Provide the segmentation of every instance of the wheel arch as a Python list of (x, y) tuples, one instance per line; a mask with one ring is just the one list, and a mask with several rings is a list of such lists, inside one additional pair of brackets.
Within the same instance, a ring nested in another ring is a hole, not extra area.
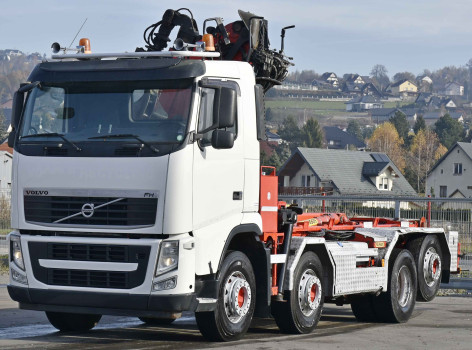
[(447, 240), (445, 234), (440, 232), (413, 232), (405, 235), (405, 246), (408, 246), (408, 243), (418, 238), (424, 238), (429, 235), (437, 237), (441, 249), (442, 257), (442, 276), (441, 283), (448, 283), (450, 278), (451, 255)]
[(270, 249), (266, 248), (260, 238), (262, 234), (259, 226), (255, 224), (242, 224), (233, 228), (228, 236), (221, 254), (218, 266), (217, 274), (217, 278), (223, 262), (226, 256), (229, 251), (239, 251), (245, 254), (250, 260), (256, 279), (256, 301), (255, 316), (260, 317), (267, 317), (270, 315), (271, 281)]
[(326, 247), (325, 244), (307, 244), (304, 249), (303, 253), (310, 251), (316, 254), (320, 260), (323, 270), (323, 287), (325, 290), (325, 297), (331, 297), (333, 294), (334, 274), (334, 270), (333, 265)]

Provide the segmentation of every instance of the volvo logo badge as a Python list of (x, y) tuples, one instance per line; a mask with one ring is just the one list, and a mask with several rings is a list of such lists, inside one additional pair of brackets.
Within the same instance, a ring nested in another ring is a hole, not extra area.
[(93, 216), (95, 208), (94, 209), (94, 204), (90, 203), (87, 203), (82, 206), (81, 211), (82, 216), (86, 217), (84, 218), (89, 218), (92, 216)]

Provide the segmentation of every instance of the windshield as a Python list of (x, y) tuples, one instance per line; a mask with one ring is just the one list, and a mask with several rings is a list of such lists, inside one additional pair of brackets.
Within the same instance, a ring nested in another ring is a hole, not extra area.
[[(148, 155), (157, 154), (156, 150), (169, 150), (164, 145), (179, 145), (185, 138), (190, 112), (192, 90), (190, 85), (175, 87), (172, 83), (154, 82), (114, 82), (112, 83), (94, 83), (42, 84), (32, 90), (26, 104), (19, 135), (19, 144), (32, 146), (59, 143), (62, 148), (70, 147), (78, 151), (84, 151), (89, 157), (92, 149), (107, 149), (111, 151), (126, 144), (130, 147), (138, 148)], [(108, 144), (103, 147), (97, 147), (97, 143)]]

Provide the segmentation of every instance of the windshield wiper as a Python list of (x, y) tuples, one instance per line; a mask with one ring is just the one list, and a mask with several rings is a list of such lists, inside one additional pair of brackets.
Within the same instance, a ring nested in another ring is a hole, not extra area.
[[(127, 138), (133, 138), (140, 142), (144, 145), (151, 149), (154, 153), (159, 153), (159, 150), (149, 143), (141, 139), (138, 135), (130, 134), (109, 134), (107, 135), (106, 135), (90, 137), (87, 139), (100, 139)], [(160, 143), (163, 144), (165, 143)]]
[(39, 137), (45, 136), (46, 137), (58, 137), (62, 139), (67, 143), (72, 146), (77, 150), (75, 151), (81, 151), (82, 149), (80, 148), (75, 144), (66, 138), (63, 134), (55, 133), (42, 133), (40, 134), (36, 134), (21, 136), (20, 139), (26, 138)]

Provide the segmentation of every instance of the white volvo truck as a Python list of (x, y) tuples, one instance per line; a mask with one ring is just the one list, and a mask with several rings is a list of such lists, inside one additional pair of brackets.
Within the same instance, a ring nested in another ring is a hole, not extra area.
[(259, 141), (264, 135), (263, 89), (256, 82), (253, 67), (247, 62), (217, 60), (218, 52), (171, 51), (122, 54), (88, 54), (56, 55), (38, 65), (15, 95), (9, 143), (14, 146), (10, 256), (9, 295), (24, 309), (44, 311), (53, 326), (62, 331), (81, 331), (93, 328), (104, 314), (135, 316), (148, 323), (171, 323), (184, 311), (194, 311), (199, 329), (207, 339), (225, 341), (237, 339), (246, 332), (253, 317), (273, 316), (282, 332), (307, 333), (314, 329), (320, 318), (324, 302), (351, 303), (354, 314), (361, 321), (406, 322), (410, 316), (417, 300), (429, 301), (436, 295), (441, 281), (447, 281), (451, 272), (457, 272), (457, 232), (425, 227), (422, 221), (396, 221), (384, 219), (347, 218), (344, 214), (305, 213), (299, 208), (278, 201), (276, 171), (259, 165)]

